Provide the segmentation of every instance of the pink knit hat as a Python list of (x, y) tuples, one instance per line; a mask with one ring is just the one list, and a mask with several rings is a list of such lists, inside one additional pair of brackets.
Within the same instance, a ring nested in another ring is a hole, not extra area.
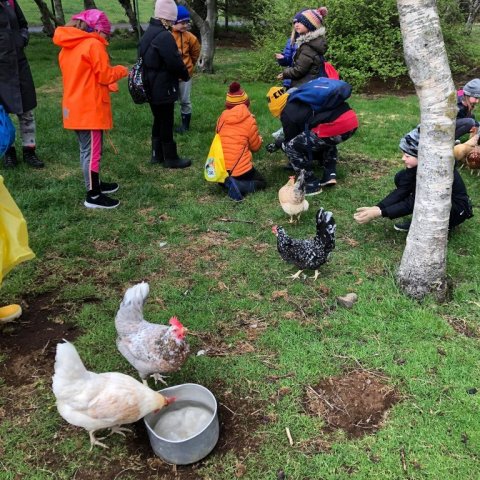
[(154, 15), (155, 18), (168, 20), (171, 21), (177, 21), (177, 6), (174, 0), (156, 0), (155, 4)]
[(103, 11), (96, 9), (89, 9), (72, 16), (72, 19), (77, 20), (81, 20), (85, 22), (89, 28), (95, 31), (106, 34), (106, 35), (110, 35), (111, 31), (111, 24), (107, 16)]

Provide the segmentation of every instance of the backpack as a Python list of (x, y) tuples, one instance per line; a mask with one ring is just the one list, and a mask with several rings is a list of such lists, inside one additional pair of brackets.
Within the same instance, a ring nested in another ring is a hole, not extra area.
[(225, 166), (223, 150), (220, 135), (216, 133), (211, 145), (204, 168), (204, 179), (210, 182), (224, 183), (225, 179), (229, 176)]
[(130, 71), (128, 75), (128, 89), (131, 96), (135, 104), (142, 104), (148, 102), (150, 99), (146, 86), (143, 62), (143, 58), (144, 57), (140, 56), (135, 63)]
[(2, 105), (0, 105), (0, 157), (4, 155), (8, 148), (14, 143), (15, 139), (15, 128), (8, 114)]
[(352, 86), (345, 81), (322, 77), (319, 77), (304, 84), (289, 94), (288, 102), (295, 101), (299, 101), (307, 104), (311, 106), (314, 112), (332, 110), (338, 107), (350, 97), (352, 90)]

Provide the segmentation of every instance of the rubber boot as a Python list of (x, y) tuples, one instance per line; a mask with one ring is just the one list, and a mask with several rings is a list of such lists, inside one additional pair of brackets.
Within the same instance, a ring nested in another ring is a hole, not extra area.
[(151, 141), (152, 143), (152, 154), (150, 162), (152, 164), (158, 164), (163, 162), (163, 152), (162, 143), (160, 139), (158, 138), (152, 137)]
[(162, 143), (164, 158), (163, 166), (166, 168), (176, 169), (189, 167), (191, 164), (191, 160), (182, 158), (179, 157), (177, 151), (177, 146), (175, 142), (168, 143)]
[(182, 125), (181, 126), (176, 128), (175, 131), (177, 133), (182, 134), (189, 130), (190, 128), (191, 114), (181, 114)]
[(17, 166), (18, 165), (18, 161), (15, 147), (14, 146), (10, 146), (6, 151), (4, 155), (3, 163), (5, 168), (13, 168)]
[(332, 146), (325, 150), (324, 157), (324, 171), (323, 176), (320, 182), (320, 186), (332, 186), (337, 183), (336, 178), (337, 151), (337, 146)]
[(38, 158), (36, 154), (35, 147), (23, 147), (23, 157), (24, 161), (32, 167), (35, 168), (42, 168), (45, 166), (43, 161), (42, 161)]

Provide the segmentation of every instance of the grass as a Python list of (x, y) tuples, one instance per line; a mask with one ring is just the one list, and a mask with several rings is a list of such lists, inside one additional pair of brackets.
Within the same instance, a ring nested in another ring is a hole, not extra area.
[[(351, 104), (360, 115), (361, 127), (355, 136), (340, 147), (339, 186), (311, 199), (311, 208), (299, 224), (286, 229), (295, 237), (306, 237), (314, 232), (313, 216), (320, 205), (334, 212), (338, 227), (338, 242), (332, 261), (322, 267), (320, 280), (292, 282), (285, 277), (294, 270), (279, 259), (270, 226), (287, 222), (277, 202), (277, 190), (286, 180), (283, 154), (256, 153), (256, 166), (266, 175), (269, 187), (238, 205), (229, 201), (220, 190), (202, 180), (202, 168), (230, 80), (239, 79), (239, 69), (249, 59), (247, 50), (218, 48), (215, 75), (194, 77), (192, 132), (177, 138), (180, 152), (194, 159), (192, 168), (181, 171), (168, 170), (148, 164), (151, 115), (147, 106), (135, 106), (128, 96), (125, 80), (113, 101), (115, 129), (109, 134), (118, 154), (106, 140), (102, 171), (106, 180), (119, 180), (121, 207), (114, 211), (89, 211), (82, 206), (84, 193), (75, 136), (61, 127), (61, 79), (56, 63), (57, 48), (43, 38), (33, 36), (28, 52), (39, 98), (37, 114), (39, 154), (48, 166), (41, 172), (23, 166), (3, 173), (6, 184), (27, 219), (31, 245), (38, 258), (15, 269), (2, 284), (0, 304), (22, 300), (28, 303), (40, 295), (51, 294), (56, 304), (66, 306), (58, 320), (76, 324), (85, 333), (74, 342), (90, 370), (134, 372), (116, 350), (113, 320), (125, 288), (144, 279), (152, 286), (145, 317), (163, 322), (175, 313), (192, 332), (192, 351), (203, 347), (201, 336), (208, 334), (232, 354), (218, 357), (192, 356), (182, 370), (170, 378), (170, 383), (196, 382), (209, 385), (219, 381), (245, 402), (260, 403), (275, 420), (250, 431), (258, 446), (245, 458), (234, 451), (225, 456), (214, 453), (196, 473), (200, 479), (232, 480), (239, 461), (245, 465), (244, 479), (276, 478), (277, 469), (283, 469), (289, 479), (324, 479), (473, 478), (479, 469), (478, 395), (468, 395), (467, 390), (478, 386), (479, 356), (478, 337), (467, 337), (451, 328), (452, 318), (479, 333), (478, 320), (480, 234), (478, 215), (456, 230), (449, 241), (448, 272), (454, 287), (451, 301), (440, 306), (428, 300), (419, 304), (405, 297), (395, 286), (395, 271), (403, 251), (405, 236), (394, 231), (389, 220), (379, 220), (365, 227), (353, 223), (355, 207), (375, 204), (393, 185), (393, 175), (401, 166), (397, 141), (419, 121), (417, 97), (353, 95)], [(49, 377), (39, 377), (26, 395), (24, 388), (14, 392), (1, 382), (0, 412), (13, 397), (20, 406), (15, 416), (3, 418), (0, 428), (0, 478), (67, 479), (80, 472), (77, 478), (105, 478), (111, 466), (130, 458), (124, 438), (109, 438), (110, 450), (88, 452), (88, 436), (82, 429), (68, 428), (55, 410)], [(308, 416), (301, 406), (306, 387), (328, 377), (359, 367), (382, 373), (401, 396), (378, 433), (355, 439), (321, 430), (322, 420)], [(267, 83), (241, 83), (249, 95), (265, 143), (279, 126), (266, 107)], [(117, 39), (111, 46), (112, 61), (131, 65), (136, 57), (134, 41)], [(335, 298), (348, 292), (357, 292), (360, 301), (350, 310), (337, 306)], [(463, 174), (475, 207), (479, 205), (478, 178)], [(330, 445), (325, 452), (301, 449), (299, 444), (312, 444), (318, 437)], [(289, 427), (296, 444), (290, 448), (284, 428)], [(248, 342), (254, 351), (241, 354), (240, 346)], [(120, 478), (136, 478), (134, 471), (126, 471)], [(280, 378), (274, 383), (265, 380), (273, 373)], [(283, 397), (274, 397), (281, 388), (289, 389)], [(80, 476), (83, 472), (98, 472), (98, 476)], [(258, 329), (244, 327), (253, 323)]]

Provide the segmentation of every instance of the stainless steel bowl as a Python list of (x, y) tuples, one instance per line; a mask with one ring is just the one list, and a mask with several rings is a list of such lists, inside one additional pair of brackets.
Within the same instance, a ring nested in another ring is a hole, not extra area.
[[(190, 464), (199, 461), (210, 453), (217, 443), (219, 436), (219, 426), (216, 399), (208, 389), (198, 384), (184, 384), (159, 390), (161, 394), (168, 397), (176, 396), (176, 401), (155, 414), (150, 412), (144, 419), (152, 447), (155, 454), (168, 463), (180, 465)], [(169, 409), (174, 409), (183, 404), (199, 405), (211, 413), (211, 417), (201, 430), (186, 438), (179, 440), (172, 440), (155, 431), (155, 427), (162, 416), (169, 413)]]

